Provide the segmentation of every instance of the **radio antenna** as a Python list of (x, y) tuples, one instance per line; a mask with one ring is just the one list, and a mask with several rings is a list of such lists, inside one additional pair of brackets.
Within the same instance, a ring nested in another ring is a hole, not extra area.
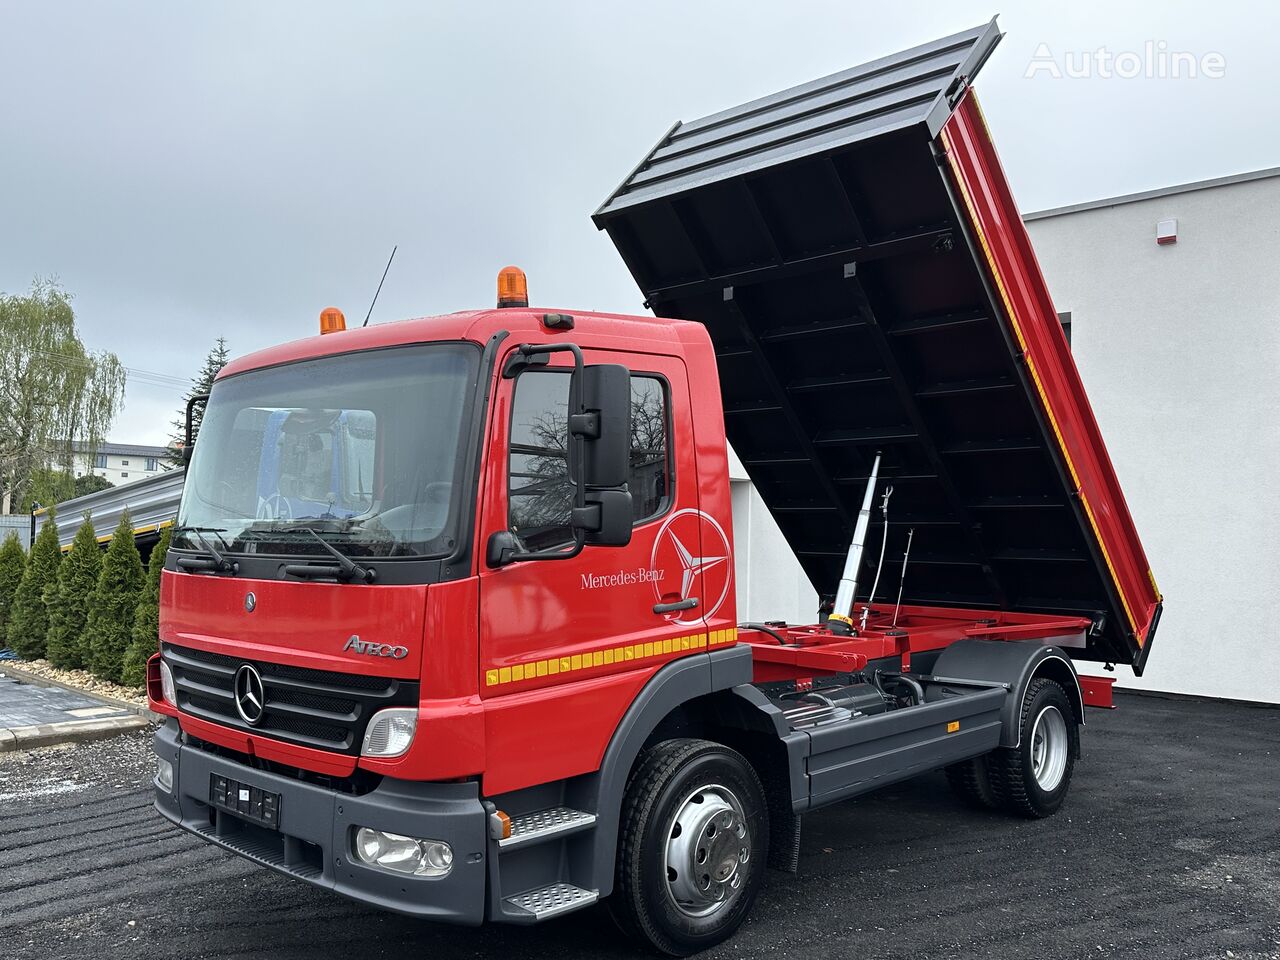
[(388, 272), (389, 268), (399, 246), (395, 245), (390, 255), (374, 296), (364, 321), (361, 328), (367, 327), (368, 323)]

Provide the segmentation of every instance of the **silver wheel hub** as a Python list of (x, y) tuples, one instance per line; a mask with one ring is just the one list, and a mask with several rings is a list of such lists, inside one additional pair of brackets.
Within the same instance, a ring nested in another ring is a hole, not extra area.
[(1032, 730), (1031, 743), (1032, 774), (1040, 788), (1046, 791), (1053, 791), (1061, 784), (1066, 768), (1069, 751), (1069, 741), (1067, 723), (1059, 709), (1054, 706), (1047, 706), (1037, 716)]
[(731, 790), (720, 785), (707, 785), (691, 793), (679, 807), (670, 827), (666, 851), (666, 873), (668, 893), (681, 911), (691, 916), (706, 916), (721, 909), (734, 900), (743, 888), (746, 865), (750, 858), (751, 838), (741, 803)]

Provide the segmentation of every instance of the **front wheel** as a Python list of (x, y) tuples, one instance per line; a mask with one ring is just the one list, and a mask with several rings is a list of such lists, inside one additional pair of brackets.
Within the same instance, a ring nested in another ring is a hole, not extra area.
[(742, 755), (724, 746), (706, 740), (678, 739), (661, 742), (646, 753), (631, 776), (623, 809), (615, 891), (608, 904), (623, 930), (670, 956), (685, 956), (717, 944), (730, 936), (744, 920), (761, 886), (768, 842), (768, 818), (763, 788), (754, 770)]
[(1066, 690), (1056, 681), (1040, 678), (1030, 683), (1024, 697), (1020, 718), (1020, 739), (1017, 748), (996, 749), (987, 759), (991, 788), (997, 802), (1008, 812), (1031, 818), (1043, 818), (1056, 813), (1063, 803), (1069, 788), (1079, 747), (1079, 734), (1076, 716)]

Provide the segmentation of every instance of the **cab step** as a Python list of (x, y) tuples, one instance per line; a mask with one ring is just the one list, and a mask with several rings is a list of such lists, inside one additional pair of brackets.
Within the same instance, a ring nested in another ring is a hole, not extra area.
[(512, 818), (510, 836), (498, 841), (499, 848), (504, 850), (578, 832), (595, 825), (596, 815), (561, 806), (527, 813)]
[(598, 890), (587, 890), (565, 882), (557, 882), (504, 899), (507, 905), (533, 917), (536, 922), (594, 904), (599, 896)]

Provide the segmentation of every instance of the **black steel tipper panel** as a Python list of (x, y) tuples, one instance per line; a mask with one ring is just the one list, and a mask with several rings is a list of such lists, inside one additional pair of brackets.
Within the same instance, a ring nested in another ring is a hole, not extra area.
[[(881, 599), (895, 594), (908, 530), (915, 530), (904, 594), (906, 602), (1098, 616), (1113, 611), (1108, 585), (1061, 470), (1062, 465), (986, 282), (986, 274), (936, 153), (936, 133), (1001, 34), (992, 23), (695, 122), (676, 126), (596, 213), (657, 315), (701, 321), (710, 333), (718, 359), (728, 438), (820, 595), (834, 594), (873, 457), (883, 452), (882, 486), (893, 486)], [(866, 598), (885, 528), (876, 509), (858, 597)], [(1130, 659), (1109, 629), (1091, 639), (1087, 658)]]
[(597, 219), (624, 209), (852, 144), (925, 123), (934, 137), (950, 112), (944, 95), (959, 78), (973, 78), (1001, 36), (994, 18), (990, 23), (697, 120), (675, 125), (644, 161), (596, 212)]

